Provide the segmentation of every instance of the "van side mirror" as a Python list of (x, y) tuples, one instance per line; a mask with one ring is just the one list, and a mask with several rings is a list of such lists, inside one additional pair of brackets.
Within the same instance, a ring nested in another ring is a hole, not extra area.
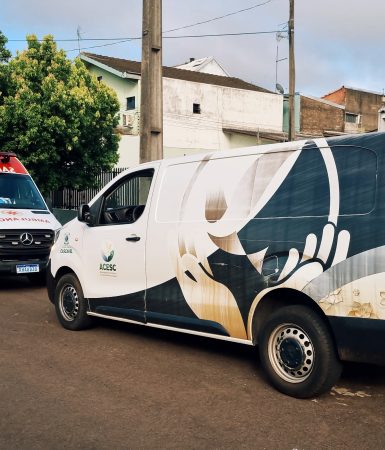
[(92, 214), (91, 216), (90, 208), (88, 204), (82, 204), (79, 206), (78, 213), (78, 219), (80, 222), (84, 222), (91, 226), (95, 225), (94, 224), (94, 220)]

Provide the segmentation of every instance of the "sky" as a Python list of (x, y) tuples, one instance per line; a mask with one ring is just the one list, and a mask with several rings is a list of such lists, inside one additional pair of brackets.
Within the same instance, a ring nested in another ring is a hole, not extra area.
[[(285, 29), (289, 16), (289, 0), (177, 0), (163, 0), (163, 66), (173, 66), (187, 62), (191, 57), (198, 58), (212, 55), (229, 74), (273, 91), (277, 81), (288, 92), (288, 43), (287, 34), (281, 32), (281, 38), (277, 39), (277, 31)], [(381, 93), (385, 87), (385, 0), (295, 0), (295, 45), (296, 91), (307, 95), (322, 96), (339, 88), (343, 85)], [(25, 36), (33, 33), (39, 38), (52, 33), (60, 48), (66, 49), (69, 58), (77, 57), (80, 48), (88, 52), (140, 61), (141, 52), (142, 0), (109, 0), (104, 2), (91, 0), (1, 0), (0, 29), (9, 40), (7, 47), (13, 54), (26, 48)], [(183, 38), (174, 39), (170, 37), (212, 34), (249, 33), (266, 32), (270, 33), (249, 35)], [(228, 15), (221, 19), (171, 32), (167, 31)], [(88, 40), (96, 38), (126, 40), (125, 42)], [(248, 10), (235, 14), (230, 14), (243, 9)], [(78, 31), (81, 38), (78, 43)]]

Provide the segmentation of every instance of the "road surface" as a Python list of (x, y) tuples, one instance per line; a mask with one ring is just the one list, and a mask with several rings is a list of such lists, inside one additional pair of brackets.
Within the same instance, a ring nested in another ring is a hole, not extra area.
[(32, 287), (27, 279), (22, 278), (1, 278), (0, 299), (0, 449), (290, 449), (385, 449), (385, 369), (366, 365), (347, 364), (340, 382), (330, 393), (313, 400), (297, 400), (278, 393), (266, 381), (254, 349), (250, 347), (110, 321), (100, 321), (93, 329), (81, 332), (66, 331), (59, 324), (44, 288)]

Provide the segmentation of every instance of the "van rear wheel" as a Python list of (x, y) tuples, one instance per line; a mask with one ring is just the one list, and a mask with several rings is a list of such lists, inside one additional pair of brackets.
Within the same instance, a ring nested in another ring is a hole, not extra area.
[(80, 282), (74, 274), (69, 273), (61, 277), (58, 282), (55, 291), (54, 300), (56, 313), (59, 321), (64, 328), (75, 331), (83, 330), (91, 326), (92, 321), (91, 317), (87, 315), (87, 304), (84, 298)]
[(261, 362), (271, 383), (280, 391), (288, 395), (299, 398), (307, 398), (319, 395), (329, 390), (340, 377), (342, 366), (338, 358), (334, 343), (327, 326), (319, 315), (308, 307), (296, 305), (281, 308), (271, 314), (259, 336), (259, 350)]

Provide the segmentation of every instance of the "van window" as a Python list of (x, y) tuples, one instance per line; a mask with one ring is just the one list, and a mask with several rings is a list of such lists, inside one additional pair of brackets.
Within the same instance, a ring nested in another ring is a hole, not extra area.
[(156, 220), (161, 223), (184, 222), (195, 222), (238, 221), (243, 220), (251, 214), (255, 205), (269, 184), (273, 175), (279, 168), (294, 152), (274, 152), (268, 156), (261, 154), (254, 154), (214, 159), (207, 158), (200, 161), (188, 162), (167, 167), (163, 175), (156, 208)]
[(112, 189), (106, 193), (104, 198), (100, 220), (101, 224), (133, 223), (140, 218), (145, 208), (153, 176), (153, 170), (145, 170), (128, 176), (112, 187)]
[(346, 147), (335, 148), (333, 152), (339, 176), (340, 194), (340, 215), (348, 215), (367, 214), (375, 207), (376, 189), (377, 161), (377, 155), (373, 151), (362, 148), (344, 146)]
[(0, 208), (15, 209), (27, 209), (46, 210), (46, 207), (42, 198), (31, 178), (29, 175), (15, 174), (8, 174), (0, 173)]
[[(270, 200), (258, 214), (257, 218), (284, 218), (328, 216), (330, 209), (330, 189), (327, 169), (325, 162), (319, 149), (305, 148), (300, 155), (290, 171)], [(339, 215), (350, 215), (367, 214), (374, 208), (376, 188), (377, 158), (375, 153), (367, 149), (347, 146), (333, 147), (332, 152), (338, 175), (339, 195)], [(261, 177), (272, 177), (273, 173), (262, 173)], [(265, 155), (264, 158), (268, 158), (272, 155)]]
[[(157, 203), (156, 218), (158, 222), (198, 222), (211, 221), (212, 214), (207, 215), (207, 209), (215, 210), (215, 220), (243, 220), (252, 214), (260, 198), (272, 191), (268, 200), (255, 215), (255, 219), (301, 218), (312, 217), (327, 217), (330, 212), (330, 187), (328, 171), (321, 150), (311, 145), (303, 149), (283, 180), (275, 183), (277, 173), (295, 152), (279, 152), (219, 159), (175, 165), (167, 168), (162, 180), (161, 193)], [(377, 156), (373, 151), (363, 148), (348, 146), (336, 146), (332, 148), (333, 164), (337, 170), (339, 190), (339, 215), (352, 215), (367, 214), (374, 208), (376, 193)], [(225, 214), (225, 210), (231, 210), (231, 214)]]

